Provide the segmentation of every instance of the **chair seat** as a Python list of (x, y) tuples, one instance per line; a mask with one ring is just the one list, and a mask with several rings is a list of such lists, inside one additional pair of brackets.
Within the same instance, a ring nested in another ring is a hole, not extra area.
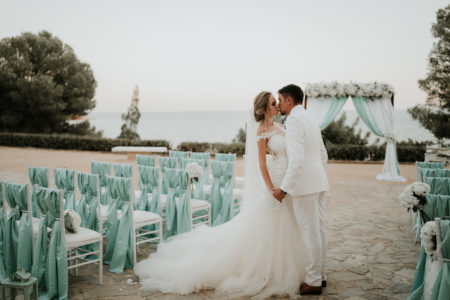
[(102, 241), (102, 236), (97, 232), (88, 228), (80, 227), (79, 231), (76, 233), (71, 233), (67, 231), (65, 233), (65, 244), (67, 248), (75, 248), (84, 245), (86, 245), (100, 241)]
[(136, 210), (133, 215), (134, 227), (141, 227), (145, 225), (158, 223), (162, 221), (162, 220), (161, 216), (155, 213), (151, 212)]
[[(166, 207), (167, 199), (168, 194), (163, 194), (159, 193), (160, 201), (161, 208), (165, 208)], [(135, 193), (135, 202), (138, 203), (141, 193), (141, 191), (140, 190), (136, 190)], [(148, 200), (151, 204), (152, 200), (152, 195), (150, 192), (148, 195)]]
[(191, 211), (194, 212), (201, 210), (209, 209), (211, 205), (208, 201), (195, 199), (191, 199), (190, 201), (191, 207)]

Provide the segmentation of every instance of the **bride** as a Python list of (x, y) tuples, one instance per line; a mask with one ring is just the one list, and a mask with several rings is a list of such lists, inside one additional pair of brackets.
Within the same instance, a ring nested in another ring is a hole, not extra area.
[[(216, 227), (200, 226), (190, 232), (179, 235), (168, 241), (160, 244), (156, 253), (151, 254), (149, 258), (138, 263), (134, 269), (140, 280), (142, 291), (187, 294), (210, 288), (230, 298), (248, 296), (264, 299), (273, 296), (296, 296), (300, 284), (303, 280), (306, 268), (304, 258), (306, 254), (293, 211), (292, 200), (289, 195), (280, 203), (272, 195), (271, 191), (280, 186), (287, 168), (287, 158), (284, 139), (284, 130), (282, 126), (273, 122), (273, 116), (278, 115), (278, 107), (275, 99), (270, 92), (261, 92), (255, 98), (254, 107), (247, 123), (244, 195), (241, 213), (229, 222)], [(274, 158), (266, 162), (266, 151)]]

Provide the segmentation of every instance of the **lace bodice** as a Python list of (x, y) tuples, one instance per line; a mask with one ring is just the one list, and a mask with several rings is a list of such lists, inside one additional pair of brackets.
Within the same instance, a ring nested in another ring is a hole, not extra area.
[(265, 132), (258, 136), (257, 137), (257, 141), (261, 140), (262, 139), (268, 139), (267, 145), (268, 149), (268, 152), (273, 156), (274, 160), (275, 158), (286, 157), (285, 140), (285, 136), (280, 133), (280, 132), (273, 130), (271, 131)]

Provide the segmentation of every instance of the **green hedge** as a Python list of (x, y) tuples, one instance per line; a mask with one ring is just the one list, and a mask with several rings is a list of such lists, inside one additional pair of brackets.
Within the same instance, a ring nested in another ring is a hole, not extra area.
[(178, 145), (177, 150), (184, 151), (200, 152), (221, 153), (235, 153), (239, 156), (245, 155), (245, 143), (212, 143), (190, 142), (183, 142)]
[(51, 134), (40, 134), (18, 133), (8, 133), (2, 132), (0, 135), (0, 145), (20, 147), (31, 147), (55, 149), (78, 150), (105, 151), (111, 151), (112, 147), (117, 146), (146, 146), (165, 147), (170, 148), (169, 142), (164, 140), (137, 140), (117, 139), (101, 138), (71, 135)]

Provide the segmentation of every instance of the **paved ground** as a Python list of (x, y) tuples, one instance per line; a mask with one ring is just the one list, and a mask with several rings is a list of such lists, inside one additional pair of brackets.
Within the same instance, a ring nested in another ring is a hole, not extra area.
[[(420, 245), (413, 243), (413, 234), (410, 229), (409, 216), (400, 205), (397, 197), (404, 187), (404, 183), (379, 182), (374, 178), (381, 169), (382, 165), (338, 164), (329, 164), (329, 175), (331, 188), (328, 197), (327, 217), (328, 225), (327, 229), (329, 242), (327, 260), (328, 285), (322, 296), (302, 297), (307, 299), (406, 299), (411, 286)], [(224, 299), (212, 291), (206, 291), (188, 296), (182, 296), (162, 294), (142, 295), (139, 289), (139, 284), (132, 270), (127, 270), (122, 274), (114, 274), (107, 271), (108, 265), (104, 269), (104, 286), (97, 285), (97, 267), (82, 267), (78, 276), (70, 276), (70, 298), (77, 299)], [(23, 182), (27, 180), (26, 171), (11, 171), (4, 165), (14, 163), (10, 154), (7, 162), (0, 160), (0, 180), (8, 179)], [(402, 175), (412, 182), (415, 176), (414, 165), (401, 165)], [(138, 260), (145, 258), (155, 248), (145, 247), (139, 255)], [(67, 160), (71, 152), (63, 152)], [(52, 161), (58, 160), (52, 154)]]

